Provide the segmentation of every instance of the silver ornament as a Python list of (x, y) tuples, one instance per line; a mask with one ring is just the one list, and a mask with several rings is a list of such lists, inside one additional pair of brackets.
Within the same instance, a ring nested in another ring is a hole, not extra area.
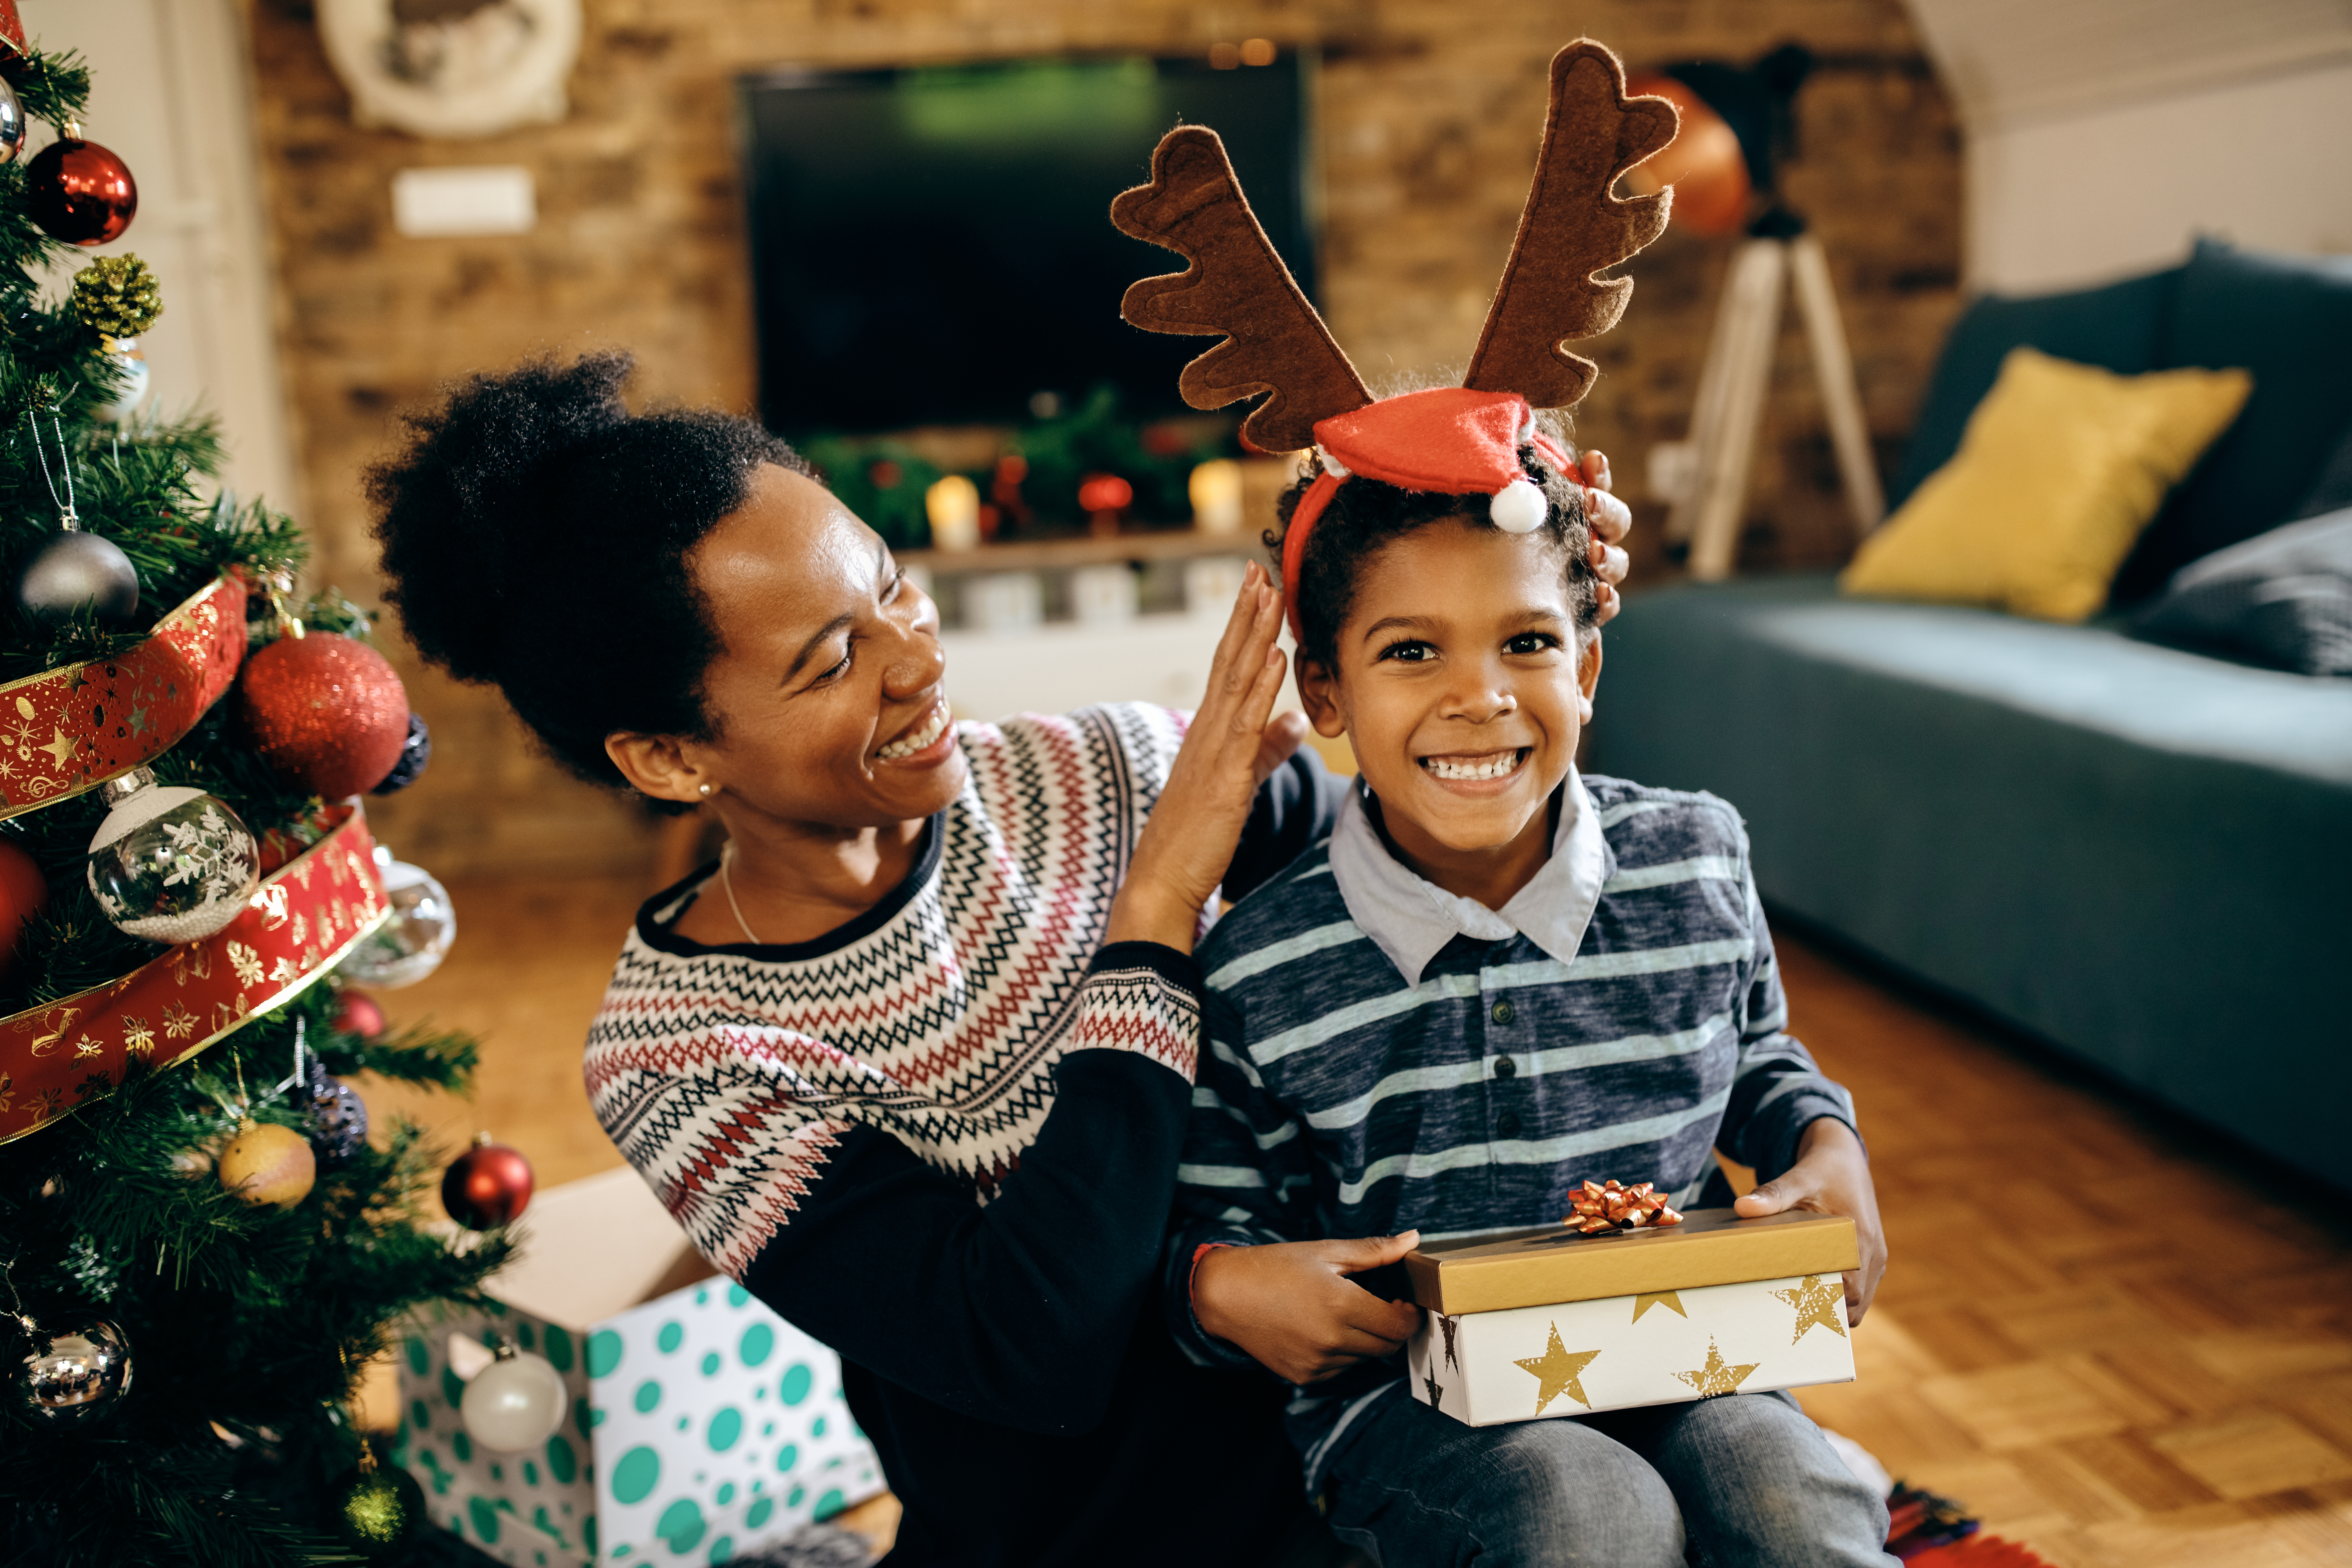
[(543, 1357), (519, 1351), (510, 1340), (498, 1346), (495, 1362), (476, 1374), (466, 1386), (460, 1404), (460, 1415), (467, 1431), (482, 1447), (498, 1452), (518, 1452), (536, 1448), (560, 1429), (569, 1406), (569, 1396), (561, 1374)]
[(121, 624), (135, 615), (140, 599), (136, 568), (120, 548), (108, 539), (73, 527), (53, 534), (28, 552), (20, 563), (15, 584), (16, 601), (27, 616), (45, 624), (57, 625), (86, 611), (104, 624)]
[(121, 375), (117, 392), (106, 403), (90, 405), (89, 411), (93, 419), (119, 424), (128, 420), (145, 401), (152, 384), (152, 371), (147, 362), (136, 353), (136, 339), (117, 340), (113, 350), (105, 356)]
[(20, 100), (8, 83), (0, 79), (0, 166), (15, 163), (23, 152), (28, 130), (27, 120)]
[(113, 1322), (94, 1318), (77, 1327), (54, 1331), (37, 1325), (30, 1317), (17, 1319), (30, 1342), (24, 1358), (23, 1397), (30, 1408), (53, 1420), (83, 1421), (103, 1417), (130, 1387), (131, 1376), (131, 1347), (128, 1339)]
[(390, 852), (379, 846), (375, 855), (393, 915), (356, 949), (339, 970), (346, 980), (378, 988), (397, 988), (422, 981), (437, 968), (456, 938), (455, 911), (446, 889), (424, 868), (391, 858)]
[(109, 920), (128, 934), (171, 945), (200, 939), (223, 930), (247, 904), (259, 881), (257, 845), (244, 824), (226, 804), (195, 788), (159, 785), (149, 769), (135, 769), (102, 787), (111, 809), (92, 840), (87, 877), (90, 890)]

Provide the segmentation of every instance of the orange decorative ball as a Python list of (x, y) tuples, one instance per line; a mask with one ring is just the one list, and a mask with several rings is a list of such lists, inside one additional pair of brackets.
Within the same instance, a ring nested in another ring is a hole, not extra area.
[(409, 706), (403, 684), (387, 661), (372, 647), (345, 637), (314, 633), (302, 637), (286, 637), (247, 658), (238, 681), (239, 715), (257, 751), (285, 783), (331, 801), (366, 791), (381, 782), (400, 760), (409, 730)]
[(45, 905), (49, 891), (42, 872), (31, 856), (13, 841), (0, 837), (0, 978), (5, 978), (13, 967), (17, 954), (17, 944), (27, 925)]
[(1727, 122), (1689, 87), (1675, 78), (1653, 74), (1629, 78), (1628, 93), (1665, 98), (1675, 104), (1682, 119), (1677, 135), (1665, 148), (1627, 174), (1625, 183), (1634, 195), (1646, 195), (1671, 184), (1675, 192), (1671, 218), (1674, 227), (1707, 237), (1734, 233), (1746, 219), (1752, 192), (1749, 173), (1738, 136)]
[(244, 1127), (221, 1152), (215, 1167), (222, 1185), (246, 1204), (291, 1207), (304, 1201), (316, 1183), (316, 1160), (308, 1138), (289, 1128), (273, 1123), (260, 1123)]

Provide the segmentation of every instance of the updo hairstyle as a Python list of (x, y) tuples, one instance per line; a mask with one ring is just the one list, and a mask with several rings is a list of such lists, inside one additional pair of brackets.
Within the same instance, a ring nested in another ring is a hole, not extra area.
[(365, 475), (390, 598), (422, 656), (462, 680), (496, 685), (552, 757), (591, 783), (626, 787), (603, 743), (615, 731), (715, 740), (701, 679), (722, 645), (688, 571), (687, 556), (718, 522), (745, 504), (761, 464), (812, 473), (792, 447), (751, 421), (709, 411), (670, 410), (632, 416), (620, 396), (635, 364), (626, 352), (589, 353), (567, 364), (545, 357), (500, 374), (476, 374), (453, 387), (439, 405), (405, 415), (406, 445)]

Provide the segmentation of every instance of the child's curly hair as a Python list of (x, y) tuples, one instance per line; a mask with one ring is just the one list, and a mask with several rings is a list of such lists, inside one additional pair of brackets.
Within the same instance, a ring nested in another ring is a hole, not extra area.
[[(1390, 542), (1429, 524), (1457, 517), (1475, 528), (1494, 529), (1482, 497), (1406, 490), (1358, 475), (1340, 484), (1312, 527), (1300, 565), (1296, 605), (1300, 632), (1299, 657), (1329, 666), (1335, 661), (1337, 637), (1351, 609), (1356, 583), (1364, 564)], [(1591, 534), (1580, 482), (1554, 468), (1529, 442), (1517, 450), (1523, 471), (1547, 496), (1547, 513), (1540, 529), (1562, 555), (1571, 614), (1581, 638), (1593, 635), (1600, 582), (1590, 560)], [(1276, 508), (1280, 527), (1261, 536), (1272, 555), (1276, 578), (1280, 581), (1285, 540), (1300, 500), (1323, 469), (1318, 458), (1310, 458), (1306, 474), (1281, 495)]]
[(744, 505), (761, 464), (811, 473), (791, 447), (751, 421), (701, 410), (632, 415), (620, 395), (634, 366), (626, 352), (604, 352), (566, 363), (542, 358), (500, 374), (476, 374), (448, 391), (440, 405), (405, 415), (406, 445), (365, 474), (390, 598), (422, 656), (462, 680), (497, 685), (552, 757), (581, 777), (607, 785), (625, 784), (603, 746), (613, 731), (715, 738), (701, 680), (721, 645), (688, 571), (688, 554), (719, 521)]

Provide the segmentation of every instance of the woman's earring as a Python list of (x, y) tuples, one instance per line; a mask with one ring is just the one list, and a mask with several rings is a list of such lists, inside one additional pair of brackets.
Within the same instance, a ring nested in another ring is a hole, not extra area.
[(715, 785), (706, 781), (698, 786), (700, 795), (705, 798), (710, 797), (715, 792)]

